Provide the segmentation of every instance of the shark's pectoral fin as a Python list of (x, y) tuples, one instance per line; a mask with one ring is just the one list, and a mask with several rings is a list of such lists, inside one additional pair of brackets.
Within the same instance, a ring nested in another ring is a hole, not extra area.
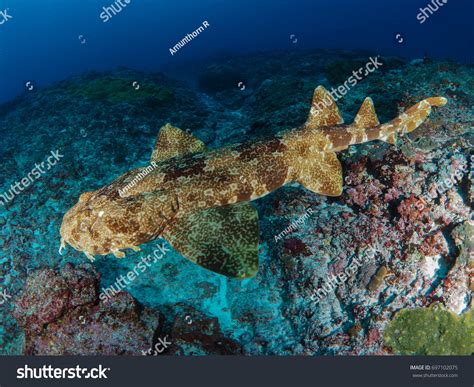
[(255, 276), (258, 269), (258, 248), (259, 236), (258, 215), (256, 210), (249, 202), (229, 205), (188, 213), (178, 219), (166, 228), (162, 236), (181, 254), (193, 262), (207, 269), (226, 276), (242, 279)]
[(334, 152), (314, 152), (311, 158), (298, 160), (297, 161), (298, 178), (295, 180), (309, 190), (319, 194), (330, 196), (339, 196), (342, 192), (343, 181), (341, 164)]
[(317, 128), (342, 124), (344, 121), (334, 100), (330, 93), (322, 86), (318, 86), (315, 90), (309, 115), (304, 127), (313, 129)]
[(158, 162), (166, 160), (170, 158), (187, 154), (195, 153), (204, 151), (206, 148), (205, 144), (191, 134), (184, 131), (168, 123), (161, 128), (152, 154), (151, 161)]

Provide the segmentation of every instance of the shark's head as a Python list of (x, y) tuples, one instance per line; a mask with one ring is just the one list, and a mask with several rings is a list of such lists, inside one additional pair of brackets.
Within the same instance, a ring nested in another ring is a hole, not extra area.
[[(139, 245), (157, 237), (166, 225), (168, 218), (159, 214), (165, 214), (166, 201), (164, 202), (162, 211), (158, 210), (155, 217), (150, 216), (150, 205), (157, 204), (155, 197), (144, 195), (137, 195), (123, 198), (119, 196), (106, 195), (100, 191), (83, 193), (76, 204), (65, 215), (60, 229), (61, 239), (60, 253), (67, 243), (77, 250), (84, 252), (91, 261), (95, 255), (105, 255), (111, 253), (123, 258), (124, 254), (121, 250), (131, 248), (137, 250)], [(169, 216), (173, 215), (168, 212)]]

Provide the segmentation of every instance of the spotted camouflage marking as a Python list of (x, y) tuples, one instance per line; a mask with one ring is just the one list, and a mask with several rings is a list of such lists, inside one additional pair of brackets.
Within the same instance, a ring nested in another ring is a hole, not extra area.
[(432, 106), (442, 106), (448, 101), (441, 97), (428, 98), (415, 105), (390, 122), (380, 125), (370, 98), (365, 99), (352, 125), (344, 125), (340, 112), (330, 94), (321, 86), (315, 90), (309, 116), (304, 125), (282, 133), (272, 138), (229, 146), (214, 150), (207, 150), (202, 142), (190, 134), (168, 124), (161, 129), (151, 159), (154, 168), (144, 167), (131, 170), (100, 190), (83, 193), (76, 204), (64, 216), (61, 228), (61, 250), (67, 243), (76, 249), (82, 251), (92, 260), (94, 255), (103, 255), (111, 253), (120, 258), (128, 248), (136, 250), (141, 245), (163, 235), (179, 252), (192, 261), (212, 271), (236, 278), (249, 278), (258, 271), (258, 215), (250, 202), (267, 194), (290, 182), (298, 182), (311, 191), (330, 196), (339, 196), (342, 191), (342, 167), (335, 153), (351, 145), (374, 140), (380, 140), (393, 143), (397, 136), (414, 130), (429, 116)]

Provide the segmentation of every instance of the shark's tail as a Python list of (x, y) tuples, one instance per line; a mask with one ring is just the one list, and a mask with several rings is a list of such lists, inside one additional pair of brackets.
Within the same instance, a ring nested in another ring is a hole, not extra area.
[(320, 85), (315, 91), (309, 116), (303, 127), (294, 130), (282, 136), (282, 140), (288, 147), (289, 151), (287, 156), (290, 169), (287, 180), (296, 181), (311, 191), (329, 196), (339, 196), (342, 192), (343, 181), (342, 176), (342, 168), (335, 152), (347, 149), (350, 145), (363, 143), (375, 140), (381, 140), (395, 145), (397, 136), (413, 131), (429, 116), (432, 106), (444, 106), (447, 102), (446, 98), (440, 97), (432, 97), (421, 101), (410, 108), (393, 120), (385, 124), (380, 125), (371, 97), (365, 99), (353, 123), (343, 127), (343, 119), (332, 96)]
[(367, 132), (368, 137), (367, 141), (376, 140), (381, 140), (392, 144), (396, 144), (397, 135), (402, 135), (413, 131), (421, 125), (426, 119), (430, 115), (432, 106), (443, 106), (447, 103), (447, 99), (443, 97), (432, 97), (423, 100), (408, 109), (390, 122), (368, 129)]

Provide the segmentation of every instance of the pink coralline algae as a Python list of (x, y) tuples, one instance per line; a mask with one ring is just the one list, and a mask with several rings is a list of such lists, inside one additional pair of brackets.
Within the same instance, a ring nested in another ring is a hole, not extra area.
[(432, 235), (428, 236), (423, 242), (420, 247), (421, 253), (426, 256), (444, 255), (448, 254), (448, 247), (445, 239), (443, 235), (439, 230)]
[(431, 222), (430, 213), (429, 208), (425, 207), (425, 204), (422, 199), (418, 198), (412, 195), (404, 200), (398, 205), (397, 210), (400, 216), (397, 225), (399, 230), (406, 233), (414, 231), (416, 229), (425, 229)]

